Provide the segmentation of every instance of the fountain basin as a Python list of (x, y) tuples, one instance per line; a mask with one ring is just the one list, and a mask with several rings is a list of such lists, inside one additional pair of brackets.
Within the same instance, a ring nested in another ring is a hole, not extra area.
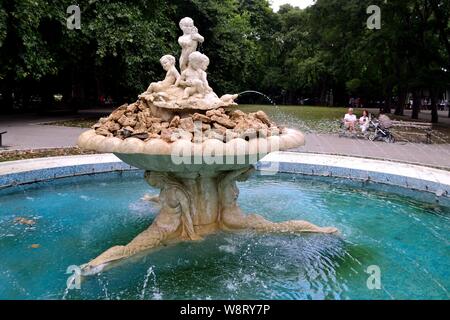
[(95, 130), (89, 130), (80, 135), (78, 142), (78, 147), (88, 150), (94, 150), (107, 153), (131, 154), (165, 155), (174, 156), (183, 155), (202, 156), (206, 157), (218, 155), (234, 156), (253, 155), (261, 158), (269, 153), (276, 151), (282, 151), (302, 146), (306, 143), (304, 136), (300, 131), (293, 129), (284, 129), (281, 135), (264, 138), (250, 139), (249, 141), (242, 139), (235, 139), (225, 142), (215, 139), (210, 139), (206, 140), (201, 143), (194, 143), (188, 140), (181, 139), (173, 142), (168, 142), (161, 139), (151, 139), (147, 142), (134, 138), (128, 138), (123, 140), (115, 137), (107, 137), (96, 134)]
[[(140, 200), (145, 193), (155, 194), (158, 190), (148, 186), (142, 178), (143, 171), (129, 171), (60, 179), (8, 188), (0, 191), (0, 214), (2, 257), (0, 264), (0, 298), (7, 299), (164, 299), (447, 299), (450, 285), (447, 273), (450, 263), (447, 253), (449, 228), (450, 204), (445, 196), (437, 201), (433, 193), (417, 192), (402, 188), (338, 178), (307, 177), (294, 174), (281, 174), (274, 176), (257, 176), (238, 185), (242, 191), (240, 205), (248, 212), (257, 211), (270, 220), (305, 219), (321, 225), (336, 225), (343, 234), (342, 238), (326, 235), (264, 235), (247, 232), (234, 234), (222, 233), (210, 236), (204, 241), (170, 246), (158, 252), (131, 259), (118, 267), (82, 283), (82, 290), (65, 291), (67, 276), (67, 267), (90, 258), (106, 248), (119, 242), (125, 243), (152, 221), (158, 212), (156, 205)], [(366, 286), (367, 274), (364, 270), (371, 265), (378, 265), (382, 272), (382, 290), (369, 290)], [(25, 216), (36, 221), (32, 227), (13, 223), (16, 216)], [(31, 244), (39, 244), (39, 248), (32, 248)]]
[(168, 171), (175, 174), (180, 173), (195, 173), (199, 175), (206, 176), (216, 175), (221, 171), (239, 170), (254, 164), (260, 160), (262, 156), (258, 154), (252, 155), (234, 156), (223, 156), (205, 157), (201, 156), (181, 157), (174, 160), (173, 156), (163, 155), (129, 154), (125, 154), (115, 153), (116, 156), (124, 162), (130, 165), (140, 169), (159, 172)]
[(233, 139), (227, 143), (212, 138), (201, 143), (195, 143), (185, 140), (180, 140), (170, 143), (160, 139), (152, 139), (146, 142), (133, 138), (128, 138), (123, 140), (113, 137), (106, 137), (96, 134), (94, 130), (85, 131), (79, 138), (78, 146), (87, 150), (95, 150), (103, 152), (111, 152), (124, 162), (139, 169), (153, 171), (179, 173), (197, 173), (207, 176), (214, 172), (238, 170), (255, 164), (268, 154), (275, 151), (286, 150), (304, 145), (305, 141), (304, 136), (301, 132), (293, 129), (285, 129), (280, 136), (273, 136), (266, 139), (260, 138), (247, 141), (243, 139)]

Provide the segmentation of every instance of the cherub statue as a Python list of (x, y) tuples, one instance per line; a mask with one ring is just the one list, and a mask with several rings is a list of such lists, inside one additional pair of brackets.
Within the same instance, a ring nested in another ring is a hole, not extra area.
[(209, 59), (207, 56), (196, 51), (189, 55), (189, 61), (188, 68), (181, 73), (181, 75), (175, 84), (176, 86), (185, 87), (183, 99), (186, 99), (193, 95), (197, 93), (202, 95), (206, 95), (207, 93), (212, 92), (212, 88), (208, 85), (206, 70), (209, 64)]
[(180, 74), (175, 66), (177, 60), (171, 55), (165, 55), (159, 60), (164, 70), (167, 71), (165, 79), (161, 81), (157, 82), (151, 83), (146, 92), (147, 94), (157, 92), (163, 91), (176, 83), (180, 76)]
[(183, 31), (183, 35), (178, 39), (179, 45), (181, 46), (182, 50), (180, 58), (180, 69), (182, 73), (188, 66), (189, 55), (197, 50), (198, 43), (204, 43), (204, 38), (198, 33), (198, 29), (194, 26), (194, 22), (190, 17), (185, 17), (180, 21), (179, 25), (182, 31)]
[(209, 85), (207, 78), (207, 74), (206, 72), (208, 67), (210, 63), (210, 59), (205, 55), (203, 53), (201, 58), (202, 60), (201, 67), (202, 71), (201, 73), (202, 77), (202, 81), (207, 93), (212, 92), (213, 90)]

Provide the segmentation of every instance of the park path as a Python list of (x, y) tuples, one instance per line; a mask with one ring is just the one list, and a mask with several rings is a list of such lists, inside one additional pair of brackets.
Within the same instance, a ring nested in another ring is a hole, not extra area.
[(0, 117), (0, 131), (7, 131), (7, 134), (3, 135), (3, 145), (7, 147), (6, 150), (19, 150), (32, 149), (49, 148), (68, 147), (75, 146), (79, 135), (87, 129), (56, 126), (50, 125), (43, 125), (43, 123), (73, 118), (74, 117), (37, 117), (33, 115), (7, 116), (0, 116)]
[[(402, 143), (389, 144), (382, 142), (372, 142), (365, 140), (346, 138), (341, 138), (335, 135), (325, 134), (306, 134), (306, 146), (290, 150), (292, 151), (364, 157), (376, 159), (397, 161), (443, 168), (450, 170), (450, 144), (434, 144), (430, 145), (415, 143), (400, 144)], [(16, 150), (63, 147), (75, 146), (79, 135), (87, 129), (56, 126), (50, 125), (42, 125), (42, 123), (74, 118), (73, 116), (57, 117), (41, 117), (21, 115), (19, 116), (0, 116), (0, 131), (9, 131), (3, 138), (3, 144), (9, 147), (5, 150)]]

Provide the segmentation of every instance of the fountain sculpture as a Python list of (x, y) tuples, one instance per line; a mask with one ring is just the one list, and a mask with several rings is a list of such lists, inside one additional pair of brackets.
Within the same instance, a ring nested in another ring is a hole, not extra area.
[(78, 144), (81, 148), (103, 152), (111, 152), (128, 164), (145, 170), (145, 179), (150, 185), (160, 189), (160, 196), (152, 199), (160, 204), (161, 210), (152, 225), (126, 245), (114, 246), (83, 266), (83, 274), (92, 274), (100, 271), (107, 265), (168, 243), (200, 240), (205, 236), (220, 230), (228, 231), (249, 229), (264, 232), (306, 232), (329, 233), (338, 232), (334, 227), (322, 228), (305, 221), (271, 222), (256, 214), (249, 215), (243, 214), (237, 202), (239, 192), (235, 181), (245, 181), (253, 171), (253, 165), (269, 152), (289, 149), (305, 144), (302, 132), (277, 126), (263, 111), (248, 114), (236, 109), (236, 95), (225, 95), (219, 98), (209, 85), (206, 72), (209, 62), (208, 57), (197, 51), (197, 44), (204, 41), (191, 18), (183, 18), (179, 24), (184, 33), (179, 40), (182, 50), (180, 61), (181, 74), (176, 68), (176, 59), (170, 55), (163, 56), (159, 62), (167, 73), (164, 80), (152, 83), (134, 104), (121, 106), (80, 136)]

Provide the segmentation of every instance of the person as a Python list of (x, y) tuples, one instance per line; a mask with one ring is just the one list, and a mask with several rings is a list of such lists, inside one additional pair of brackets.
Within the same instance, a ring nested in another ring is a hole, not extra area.
[(357, 119), (356, 115), (353, 114), (353, 108), (349, 108), (347, 113), (344, 118), (344, 124), (347, 130), (354, 132), (355, 130), (355, 125), (357, 121)]
[(354, 105), (354, 99), (352, 96), (349, 100), (349, 107), (353, 107)]
[(360, 116), (359, 123), (362, 133), (365, 133), (368, 129), (370, 124), (370, 120), (368, 111), (364, 109), (363, 114), (361, 118)]
[(384, 110), (380, 110), (380, 113), (378, 119), (379, 123), (381, 127), (381, 128), (388, 129), (393, 126), (392, 121), (385, 113)]
[(441, 99), (439, 103), (439, 107), (438, 105), (440, 111), (444, 111), (445, 110), (445, 106), (444, 99)]

